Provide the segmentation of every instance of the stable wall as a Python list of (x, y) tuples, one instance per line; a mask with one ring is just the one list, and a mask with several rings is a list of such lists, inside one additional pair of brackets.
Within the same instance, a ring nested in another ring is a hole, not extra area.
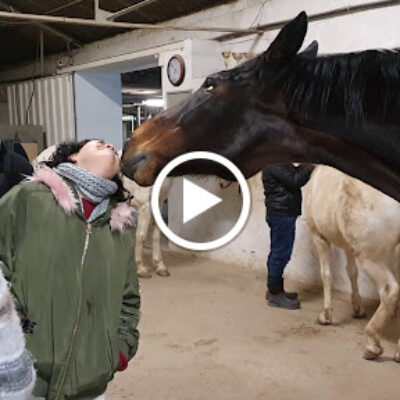
[[(334, 17), (309, 23), (307, 33), (303, 47), (307, 46), (312, 40), (317, 40), (320, 46), (319, 53), (337, 53), (379, 48), (391, 49), (399, 47), (400, 39), (399, 35), (400, 31), (398, 24), (400, 13), (400, 5), (354, 13), (349, 12), (347, 15)], [(298, 1), (295, 6), (291, 1), (281, 1), (269, 0), (269, 7), (265, 10), (273, 20), (278, 21), (282, 19), (293, 17), (303, 9), (310, 15), (326, 7), (325, 12), (343, 5), (341, 1), (329, 2), (323, 2), (316, 0)], [(260, 37), (248, 36), (223, 42), (222, 47), (224, 51), (262, 53), (276, 36), (279, 30), (270, 30)], [(347, 5), (367, 4), (373, 1), (348, 1)]]
[(118, 149), (122, 149), (122, 98), (121, 79), (120, 74), (84, 72), (75, 73), (74, 81), (75, 89), (75, 106), (76, 130), (77, 140), (96, 138), (103, 140), (114, 145)]

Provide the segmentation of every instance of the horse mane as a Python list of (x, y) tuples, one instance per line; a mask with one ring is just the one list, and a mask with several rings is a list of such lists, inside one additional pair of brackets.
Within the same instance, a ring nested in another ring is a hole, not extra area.
[(352, 53), (321, 56), (313, 59), (305, 59), (297, 56), (287, 64), (280, 72), (275, 81), (284, 92), (285, 96), (288, 100), (289, 110), (303, 117), (318, 116), (324, 113), (334, 117), (344, 118), (346, 122), (356, 124), (366, 122), (385, 122), (389, 123), (400, 122), (400, 49), (393, 50), (370, 50)]

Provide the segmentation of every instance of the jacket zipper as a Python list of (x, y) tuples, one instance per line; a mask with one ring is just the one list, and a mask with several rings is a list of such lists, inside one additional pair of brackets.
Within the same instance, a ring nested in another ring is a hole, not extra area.
[(82, 304), (83, 289), (82, 280), (82, 276), (83, 268), (86, 257), (87, 250), (88, 248), (90, 235), (92, 231), (92, 227), (89, 222), (86, 227), (86, 235), (84, 248), (82, 253), (80, 269), (79, 273), (80, 281), (80, 296), (78, 302), (78, 307), (77, 316), (74, 328), (72, 334), (71, 342), (61, 379), (60, 384), (58, 388), (55, 400), (61, 399), (60, 394), (64, 386), (67, 373), (69, 365), (73, 350), (74, 344), (79, 322)]

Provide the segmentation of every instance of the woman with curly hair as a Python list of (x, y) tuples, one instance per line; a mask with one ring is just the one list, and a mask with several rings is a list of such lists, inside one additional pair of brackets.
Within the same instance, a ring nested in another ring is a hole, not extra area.
[(16, 186), (0, 200), (0, 260), (4, 265), (4, 275), (10, 283), (17, 310), (23, 324), (27, 348), (34, 357), (37, 378), (33, 396), (50, 400), (103, 398), (108, 383), (117, 371), (124, 369), (137, 350), (139, 337), (137, 326), (139, 319), (140, 297), (134, 254), (134, 236), (131, 230), (135, 223), (134, 210), (123, 202), (123, 188), (117, 176), (120, 160), (113, 146), (100, 140), (88, 140), (79, 142), (60, 144), (47, 165), (39, 168), (30, 182)]

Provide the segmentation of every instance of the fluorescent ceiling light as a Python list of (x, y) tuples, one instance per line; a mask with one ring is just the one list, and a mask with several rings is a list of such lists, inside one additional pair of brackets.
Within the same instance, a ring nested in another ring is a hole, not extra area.
[(161, 95), (161, 89), (154, 89), (138, 88), (134, 88), (124, 87), (122, 88), (122, 92), (123, 94), (140, 95)]
[(164, 107), (164, 100), (161, 98), (152, 98), (144, 100), (142, 104), (143, 104), (150, 107)]

